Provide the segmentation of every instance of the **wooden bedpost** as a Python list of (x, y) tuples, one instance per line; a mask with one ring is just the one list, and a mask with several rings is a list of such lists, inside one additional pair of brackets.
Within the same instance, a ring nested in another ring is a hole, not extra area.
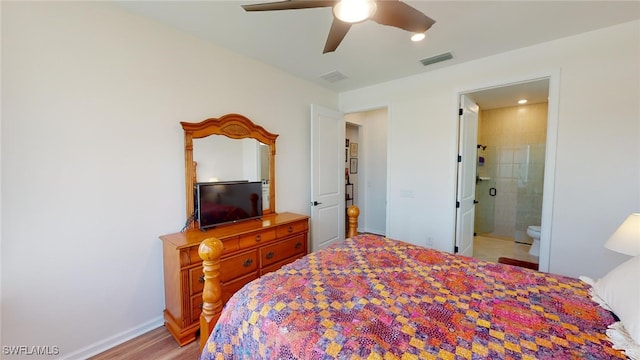
[(347, 237), (352, 237), (357, 235), (358, 219), (359, 214), (360, 212), (358, 207), (354, 205), (350, 205), (347, 211), (349, 225), (348, 223), (348, 230)]
[(200, 317), (200, 350), (204, 347), (210, 334), (218, 319), (222, 310), (222, 287), (219, 279), (220, 271), (220, 260), (223, 250), (223, 243), (215, 237), (204, 239), (199, 247), (199, 255), (203, 261), (203, 269), (205, 282), (202, 295), (203, 299), (202, 311)]

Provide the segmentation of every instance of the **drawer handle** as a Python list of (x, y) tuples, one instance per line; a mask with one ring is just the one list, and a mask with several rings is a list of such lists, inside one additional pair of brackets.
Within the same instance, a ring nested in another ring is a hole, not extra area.
[(294, 231), (292, 226), (289, 226), (288, 228), (288, 232), (291, 233)]
[(256, 235), (255, 240), (256, 242), (260, 242), (261, 240), (261, 235)]
[(199, 303), (198, 306), (198, 307), (201, 311), (203, 308), (203, 303)]
[(295, 245), (295, 249), (300, 249), (302, 245), (302, 244), (301, 242), (297, 242)]
[(266, 258), (268, 259), (272, 259), (275, 255), (274, 252), (269, 252), (266, 254)]
[(205, 278), (203, 273), (202, 275), (198, 277), (198, 282), (203, 283), (205, 282)]
[(245, 260), (243, 264), (244, 267), (249, 267), (253, 263), (253, 259), (249, 258)]

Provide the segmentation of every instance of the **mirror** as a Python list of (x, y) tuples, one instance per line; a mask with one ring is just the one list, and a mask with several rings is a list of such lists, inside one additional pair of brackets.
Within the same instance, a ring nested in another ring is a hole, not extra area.
[(263, 210), (269, 210), (269, 146), (251, 138), (239, 139), (234, 139), (221, 135), (212, 135), (207, 137), (193, 140), (193, 158), (195, 170), (195, 182), (209, 182), (246, 180), (251, 181), (260, 181), (263, 185)]
[[(198, 123), (181, 122), (185, 138), (185, 168), (186, 212), (187, 218), (191, 217), (194, 211), (194, 186), (196, 182), (246, 180), (263, 182), (263, 214), (275, 213), (275, 142), (278, 135), (270, 133), (244, 116), (237, 114), (228, 114), (218, 118), (210, 118)], [(197, 228), (197, 223), (191, 222), (187, 228)]]

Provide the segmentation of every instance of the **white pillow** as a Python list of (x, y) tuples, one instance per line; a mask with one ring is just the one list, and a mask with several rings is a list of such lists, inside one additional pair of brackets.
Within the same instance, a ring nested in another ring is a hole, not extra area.
[(640, 344), (640, 255), (623, 263), (609, 272), (603, 277), (596, 281), (593, 287), (596, 295), (606, 302), (606, 303), (620, 319), (629, 334), (636, 344)]

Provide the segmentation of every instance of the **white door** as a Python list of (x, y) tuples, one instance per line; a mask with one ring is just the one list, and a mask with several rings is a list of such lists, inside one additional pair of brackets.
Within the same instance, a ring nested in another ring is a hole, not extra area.
[(333, 243), (343, 240), (345, 233), (345, 198), (344, 194), (345, 180), (343, 166), (344, 162), (345, 122), (342, 113), (315, 105), (311, 105), (311, 112), (311, 250), (315, 251), (326, 247)]
[(473, 256), (473, 242), (475, 207), (476, 154), (477, 149), (478, 127), (478, 106), (462, 94), (460, 101), (459, 132), (459, 143), (457, 185), (456, 212), (456, 224), (455, 251), (460, 254), (466, 256)]

